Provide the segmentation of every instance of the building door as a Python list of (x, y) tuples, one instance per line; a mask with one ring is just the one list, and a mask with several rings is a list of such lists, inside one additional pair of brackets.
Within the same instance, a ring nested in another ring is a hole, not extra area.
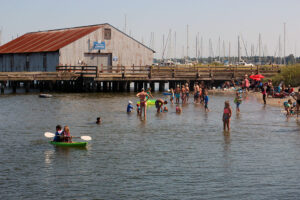
[(112, 66), (112, 54), (93, 53), (86, 53), (85, 56), (85, 63), (89, 66), (90, 66), (107, 67)]

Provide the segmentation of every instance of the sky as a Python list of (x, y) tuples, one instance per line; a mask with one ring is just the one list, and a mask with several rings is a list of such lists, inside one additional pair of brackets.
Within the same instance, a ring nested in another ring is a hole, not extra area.
[[(259, 34), (261, 34), (261, 55), (269, 55), (274, 56), (279, 54), (279, 46), (281, 46), (281, 55), (283, 55), (283, 47), (284, 23), (286, 23), (286, 55), (293, 54), (299, 57), (300, 51), (300, 28), (299, 24), (300, 16), (300, 0), (294, 0), (183, 0), (59, 0), (0, 0), (0, 17), (1, 45), (28, 32), (89, 25), (95, 24), (108, 23), (120, 29), (156, 51), (155, 58), (162, 58), (162, 54), (166, 58), (175, 56), (179, 58), (185, 56), (196, 57), (196, 36), (202, 37), (202, 48), (200, 48), (200, 38), (198, 42), (198, 50), (202, 49), (202, 56), (206, 57), (210, 55), (219, 56), (219, 37), (220, 39), (220, 55), (228, 56), (230, 43), (230, 56), (236, 56), (238, 51), (238, 36), (240, 36), (241, 52), (242, 56), (250, 55), (252, 45), (254, 55), (258, 55)], [(165, 46), (163, 49), (163, 37), (165, 42)], [(209, 40), (211, 40), (211, 54)], [(125, 15), (126, 17), (126, 31), (125, 28)], [(168, 36), (171, 31), (171, 37)]]

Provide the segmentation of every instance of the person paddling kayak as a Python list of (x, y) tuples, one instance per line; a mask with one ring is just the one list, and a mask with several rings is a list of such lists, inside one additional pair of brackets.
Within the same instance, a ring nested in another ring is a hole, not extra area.
[(57, 125), (56, 128), (55, 136), (53, 140), (55, 142), (61, 142), (62, 135), (63, 131), (61, 125)]
[(70, 134), (70, 131), (68, 126), (66, 126), (64, 127), (63, 136), (63, 142), (73, 143), (72, 142), (72, 138)]

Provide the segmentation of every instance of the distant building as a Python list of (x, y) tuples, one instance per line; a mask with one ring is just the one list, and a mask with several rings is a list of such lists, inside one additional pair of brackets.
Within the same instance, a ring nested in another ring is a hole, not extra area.
[(56, 66), (80, 66), (84, 65), (91, 66), (141, 66), (152, 65), (153, 61), (154, 51), (116, 28), (111, 25), (106, 23), (97, 25), (60, 29), (27, 33), (1, 46), (0, 47), (0, 71), (56, 71)]

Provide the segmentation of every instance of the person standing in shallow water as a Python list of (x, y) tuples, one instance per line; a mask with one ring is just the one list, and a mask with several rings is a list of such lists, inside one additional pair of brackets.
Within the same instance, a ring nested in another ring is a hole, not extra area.
[(299, 87), (298, 92), (296, 92), (293, 96), (293, 97), (296, 101), (296, 107), (297, 117), (298, 119), (300, 104), (300, 89)]
[(147, 104), (147, 99), (149, 99), (149, 95), (144, 91), (144, 88), (142, 88), (141, 92), (136, 95), (138, 98), (139, 96), (140, 102), (140, 115), (141, 117), (143, 112), (144, 114), (144, 116), (146, 120)]
[(231, 107), (230, 106), (229, 101), (225, 101), (225, 103), (223, 115), (223, 128), (225, 132), (226, 130), (226, 128), (227, 126), (227, 130), (230, 131), (230, 120), (232, 113)]

